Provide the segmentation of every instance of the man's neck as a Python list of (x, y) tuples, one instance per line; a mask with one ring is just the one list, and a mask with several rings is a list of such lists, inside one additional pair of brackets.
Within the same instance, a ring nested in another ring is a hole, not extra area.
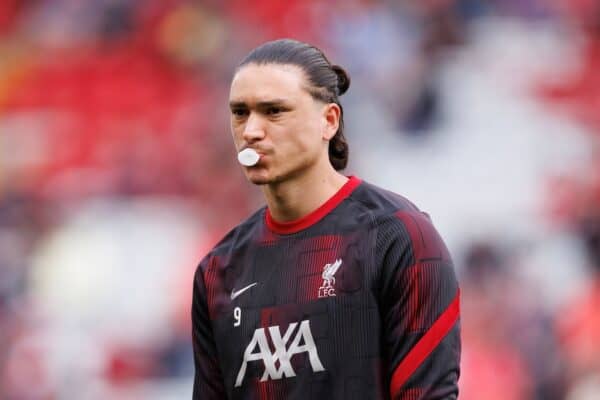
[(311, 171), (307, 171), (300, 176), (275, 184), (271, 184), (263, 186), (263, 190), (270, 213), (274, 220), (281, 222), (286, 222), (295, 220), (303, 217), (309, 214), (323, 204), (337, 192), (348, 180), (348, 178), (336, 171), (332, 168), (315, 168)]

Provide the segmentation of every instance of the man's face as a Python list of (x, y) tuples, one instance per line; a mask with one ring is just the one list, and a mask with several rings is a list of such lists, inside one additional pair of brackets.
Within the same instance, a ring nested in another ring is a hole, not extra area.
[(260, 161), (253, 167), (243, 167), (247, 178), (255, 184), (277, 183), (298, 175), (317, 164), (321, 157), (329, 157), (327, 152), (330, 127), (327, 127), (326, 104), (313, 99), (307, 90), (307, 81), (304, 73), (298, 66), (273, 64), (262, 65), (250, 64), (239, 69), (232, 81), (230, 92), (231, 127), (235, 146), (238, 152), (247, 147), (255, 149), (261, 156)]

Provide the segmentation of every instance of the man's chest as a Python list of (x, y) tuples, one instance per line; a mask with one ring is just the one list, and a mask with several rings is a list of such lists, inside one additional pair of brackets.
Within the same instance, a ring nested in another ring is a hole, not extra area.
[(278, 242), (271, 245), (251, 246), (228, 259), (230, 271), (221, 274), (220, 294), (221, 304), (212, 322), (220, 358), (226, 381), (236, 389), (248, 381), (263, 382), (295, 377), (300, 374), (325, 377), (347, 360), (354, 358), (374, 357), (378, 355), (377, 339), (378, 335), (379, 315), (373, 290), (377, 273), (372, 264), (372, 246), (358, 235), (344, 237), (322, 236), (301, 241)]

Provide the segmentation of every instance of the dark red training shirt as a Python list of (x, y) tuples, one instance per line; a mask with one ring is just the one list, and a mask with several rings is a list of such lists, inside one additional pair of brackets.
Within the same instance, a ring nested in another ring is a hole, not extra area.
[(201, 262), (195, 274), (192, 316), (195, 368), (194, 399), (301, 399), (305, 400), (398, 399), (457, 399), (460, 352), (459, 313), (459, 291), (450, 255), (428, 217), (403, 197), (352, 177), (326, 204), (305, 217), (290, 223), (279, 223), (271, 218), (268, 209), (263, 208), (232, 230)]

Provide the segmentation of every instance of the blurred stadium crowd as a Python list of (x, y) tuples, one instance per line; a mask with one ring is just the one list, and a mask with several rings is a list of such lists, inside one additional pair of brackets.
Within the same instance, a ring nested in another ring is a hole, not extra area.
[(193, 271), (202, 256), (224, 233), (261, 204), (261, 194), (243, 180), (230, 139), (227, 102), (229, 81), (236, 64), (255, 45), (277, 37), (291, 37), (317, 44), (349, 72), (353, 83), (344, 101), (351, 152), (350, 173), (403, 194), (430, 213), (453, 253), (462, 288), (463, 367), (460, 399), (549, 399), (588, 400), (600, 398), (600, 4), (595, 0), (313, 0), (195, 1), (173, 0), (1, 0), (0, 5), (0, 399), (178, 399), (191, 397), (192, 367), (189, 314)]

